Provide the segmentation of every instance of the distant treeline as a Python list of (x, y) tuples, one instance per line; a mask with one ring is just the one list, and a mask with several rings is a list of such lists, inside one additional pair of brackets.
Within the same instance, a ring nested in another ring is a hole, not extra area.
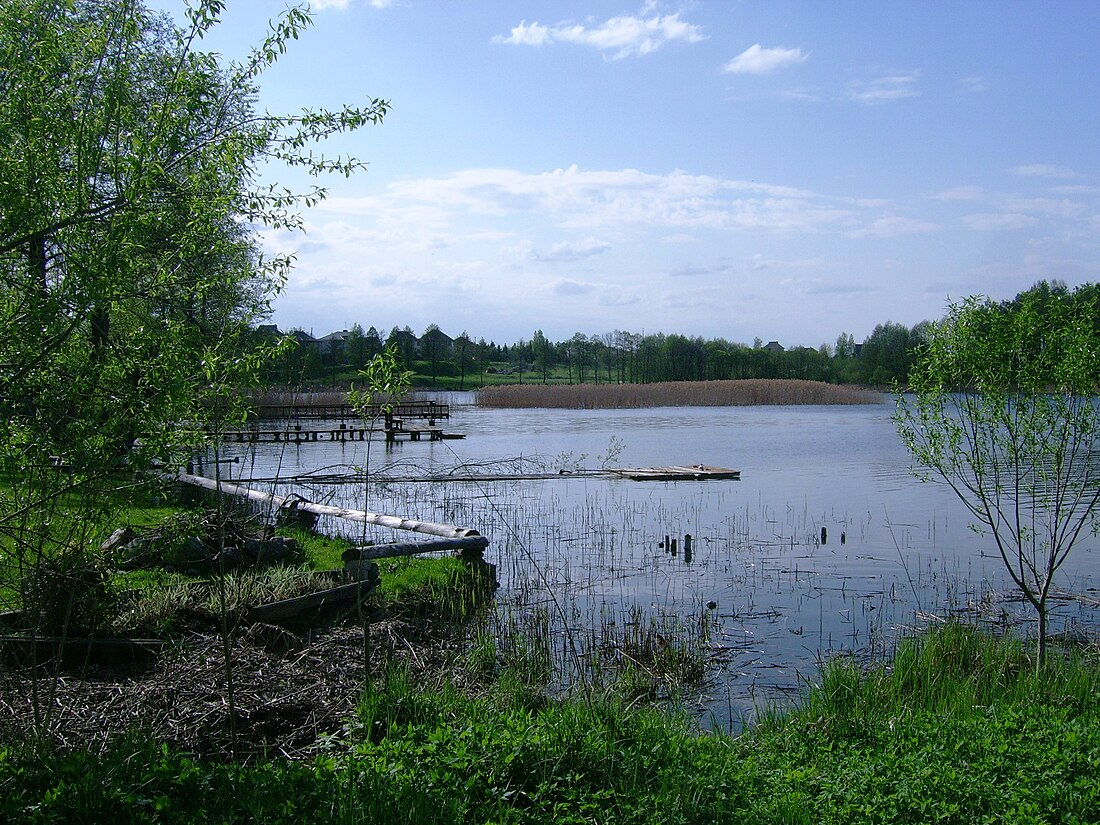
[[(926, 337), (928, 320), (910, 327), (894, 322), (880, 323), (863, 342), (856, 342), (850, 333), (841, 333), (833, 344), (824, 343), (816, 348), (798, 346), (789, 348), (759, 339), (750, 345), (722, 339), (659, 333), (649, 334), (619, 331), (590, 335), (578, 332), (565, 341), (551, 341), (538, 329), (529, 339), (502, 345), (463, 333), (453, 339), (432, 323), (419, 338), (409, 327), (392, 329), (385, 337), (374, 327), (364, 330), (360, 325), (317, 339), (292, 330), (298, 341), (273, 364), (268, 376), (272, 384), (300, 387), (347, 386), (369, 359), (390, 345), (396, 350), (402, 367), (414, 373), (416, 385), (453, 389), (469, 389), (498, 384), (644, 384), (668, 382), (761, 379), (790, 379), (881, 387), (904, 383)], [(1027, 291), (1054, 299), (1077, 300), (1096, 292), (1093, 284), (1070, 291), (1062, 281), (1042, 282)], [(1005, 306), (1021, 300), (1019, 295)]]
[(475, 341), (464, 332), (452, 340), (433, 325), (418, 339), (409, 328), (393, 330), (383, 338), (374, 327), (364, 331), (358, 324), (339, 337), (299, 343), (280, 356), (268, 373), (272, 384), (320, 387), (346, 385), (369, 360), (387, 346), (394, 346), (402, 366), (416, 374), (417, 384), (459, 389), (510, 383), (577, 384), (640, 384), (686, 381), (776, 378), (882, 386), (906, 379), (915, 346), (923, 340), (924, 323), (911, 328), (890, 322), (878, 325), (864, 343), (858, 345), (850, 334), (841, 334), (833, 346), (783, 348), (775, 342), (747, 345), (726, 340), (658, 333), (646, 334), (618, 331), (597, 335), (577, 333), (568, 340), (554, 342), (537, 329), (530, 339), (503, 345), (481, 338)]

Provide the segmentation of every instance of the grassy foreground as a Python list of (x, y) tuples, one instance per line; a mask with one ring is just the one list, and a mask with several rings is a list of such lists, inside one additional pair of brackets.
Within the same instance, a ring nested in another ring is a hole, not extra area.
[(800, 709), (770, 716), (741, 737), (699, 733), (688, 720), (667, 712), (627, 708), (613, 699), (589, 703), (551, 701), (506, 670), (483, 698), (464, 697), (448, 684), (415, 686), (402, 672), (391, 670), (365, 694), (359, 715), (308, 763), (275, 759), (257, 764), (202, 764), (139, 737), (105, 755), (58, 752), (23, 742), (0, 749), (0, 820), (33, 822), (552, 822), (647, 823), (736, 822), (1023, 822), (1080, 823), (1100, 821), (1100, 677), (1095, 652), (1066, 654), (1037, 676), (1018, 642), (991, 639), (967, 628), (950, 626), (902, 645), (893, 662), (865, 672), (846, 660), (829, 664)]

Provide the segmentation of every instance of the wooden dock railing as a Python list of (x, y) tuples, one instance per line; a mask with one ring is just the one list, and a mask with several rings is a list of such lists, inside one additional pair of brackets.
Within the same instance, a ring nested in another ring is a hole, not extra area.
[[(360, 419), (364, 416), (348, 403), (334, 404), (330, 403), (316, 404), (304, 403), (268, 404), (260, 404), (255, 408), (258, 417), (266, 419), (276, 418), (287, 419), (330, 419), (337, 420)], [(380, 418), (386, 415), (387, 407), (390, 415), (399, 418), (427, 420), (431, 422), (449, 419), (449, 404), (433, 401), (409, 401), (388, 405), (377, 405), (364, 411), (367, 418)]]

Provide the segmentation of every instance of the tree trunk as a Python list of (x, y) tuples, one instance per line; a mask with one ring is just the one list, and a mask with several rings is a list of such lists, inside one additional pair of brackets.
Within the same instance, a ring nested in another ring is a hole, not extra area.
[(1037, 654), (1036, 667), (1037, 671), (1041, 669), (1045, 663), (1047, 648), (1047, 636), (1048, 608), (1045, 600), (1041, 600), (1036, 606), (1036, 610), (1038, 618), (1037, 643)]

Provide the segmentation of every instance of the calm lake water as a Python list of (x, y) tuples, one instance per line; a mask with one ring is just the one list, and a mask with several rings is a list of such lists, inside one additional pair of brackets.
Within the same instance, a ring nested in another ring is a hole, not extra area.
[[(990, 539), (970, 530), (967, 511), (945, 486), (917, 481), (891, 420), (892, 404), (852, 407), (663, 408), (640, 410), (497, 410), (455, 405), (445, 430), (466, 434), (463, 440), (370, 445), (371, 472), (412, 478), (464, 468), (487, 475), (525, 470), (705, 464), (741, 470), (741, 481), (647, 482), (563, 475), (547, 480), (438, 483), (348, 484), (334, 477), (368, 466), (367, 443), (227, 445), (232, 475), (262, 488), (298, 492), (315, 501), (471, 527), (491, 538), (486, 558), (499, 567), (498, 609), (511, 625), (539, 616), (567, 660), (578, 645), (598, 648), (645, 625), (704, 643), (710, 662), (709, 677), (692, 700), (712, 724), (735, 724), (758, 704), (792, 694), (816, 675), (816, 664), (826, 655), (889, 649), (898, 632), (966, 610), (995, 623), (1028, 626), (1030, 614), (1015, 596)], [(1080, 596), (1059, 601), (1052, 627), (1094, 629), (1100, 624), (1096, 539), (1089, 535), (1076, 549), (1059, 576), (1059, 587)], [(380, 528), (329, 524), (329, 528), (376, 541), (410, 539)], [(676, 553), (664, 540), (676, 539)]]

